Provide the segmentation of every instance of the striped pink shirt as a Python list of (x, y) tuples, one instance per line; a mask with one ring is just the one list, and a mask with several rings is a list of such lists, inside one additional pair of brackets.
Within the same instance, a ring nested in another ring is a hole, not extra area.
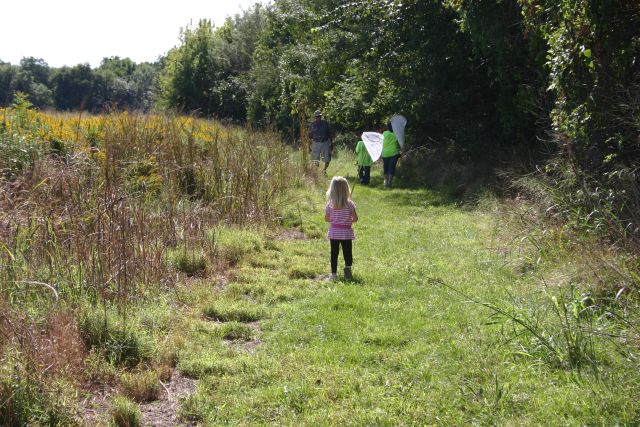
[(327, 204), (324, 211), (329, 214), (329, 218), (330, 226), (327, 235), (328, 239), (345, 240), (355, 240), (355, 235), (352, 228), (353, 218), (353, 213), (356, 208), (355, 204), (351, 201), (349, 201), (346, 207), (341, 209), (336, 209), (332, 208), (330, 203)]

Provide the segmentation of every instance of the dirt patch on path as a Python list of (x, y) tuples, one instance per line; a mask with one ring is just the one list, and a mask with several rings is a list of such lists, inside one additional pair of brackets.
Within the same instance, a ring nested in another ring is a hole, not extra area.
[[(160, 397), (155, 401), (139, 405), (143, 418), (142, 425), (159, 427), (172, 426), (193, 426), (197, 423), (178, 418), (178, 409), (181, 399), (195, 393), (197, 381), (184, 376), (176, 370), (173, 373), (170, 381), (162, 383)], [(112, 386), (105, 386), (84, 401), (81, 405), (83, 407), (82, 414), (84, 425), (89, 426), (108, 426), (110, 400), (118, 391)]]
[(143, 416), (143, 425), (162, 426), (167, 426), (184, 425), (188, 426), (196, 424), (178, 418), (177, 410), (181, 399), (195, 392), (196, 388), (196, 380), (185, 377), (176, 370), (168, 383), (164, 383), (162, 392), (160, 398), (153, 402), (142, 404), (139, 406)]

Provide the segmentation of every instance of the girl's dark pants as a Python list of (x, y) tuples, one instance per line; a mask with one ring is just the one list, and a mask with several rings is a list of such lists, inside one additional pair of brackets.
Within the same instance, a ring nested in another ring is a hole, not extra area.
[(391, 157), (384, 157), (382, 158), (383, 162), (383, 174), (386, 175), (393, 175), (395, 174), (396, 166), (399, 158), (399, 154)]
[(342, 240), (330, 239), (331, 251), (331, 270), (332, 274), (337, 274), (337, 268), (338, 258), (340, 250), (340, 245), (342, 245), (344, 261), (345, 261), (345, 266), (348, 267), (352, 266), (352, 240)]
[(370, 171), (371, 167), (369, 166), (359, 166), (358, 169), (358, 174), (360, 183), (365, 185), (370, 183)]

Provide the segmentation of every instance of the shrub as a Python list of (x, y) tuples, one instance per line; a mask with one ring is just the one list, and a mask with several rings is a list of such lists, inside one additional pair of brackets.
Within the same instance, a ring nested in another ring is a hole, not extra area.
[(142, 421), (142, 416), (138, 405), (127, 398), (123, 396), (116, 396), (113, 400), (110, 412), (111, 416), (111, 423), (118, 427), (136, 427), (141, 425)]
[[(600, 334), (602, 328), (597, 324), (601, 321), (590, 298), (580, 293), (572, 284), (569, 288), (560, 288), (553, 294), (547, 289), (547, 294), (551, 307), (551, 316), (547, 315), (549, 306), (538, 306), (529, 302), (511, 302), (498, 304), (478, 301), (467, 295), (470, 301), (488, 308), (491, 312), (489, 323), (500, 325), (507, 342), (514, 342), (517, 346), (516, 353), (546, 363), (554, 368), (575, 369), (579, 371), (586, 366), (596, 371), (600, 360), (595, 347), (595, 341), (609, 340), (608, 334)], [(465, 296), (462, 292), (456, 291), (461, 295)]]
[(34, 161), (42, 155), (42, 150), (33, 138), (23, 135), (5, 133), (0, 130), (0, 158), (1, 172), (4, 177), (9, 180), (13, 180), (25, 169), (33, 165)]

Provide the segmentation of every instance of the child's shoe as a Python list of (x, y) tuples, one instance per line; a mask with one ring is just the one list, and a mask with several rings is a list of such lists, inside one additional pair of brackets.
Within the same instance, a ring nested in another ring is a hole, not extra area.
[(344, 276), (345, 280), (349, 281), (353, 279), (352, 272), (352, 268), (350, 267), (345, 267), (344, 270)]
[(338, 280), (337, 274), (333, 274), (333, 272), (326, 280), (327, 282), (336, 281)]

